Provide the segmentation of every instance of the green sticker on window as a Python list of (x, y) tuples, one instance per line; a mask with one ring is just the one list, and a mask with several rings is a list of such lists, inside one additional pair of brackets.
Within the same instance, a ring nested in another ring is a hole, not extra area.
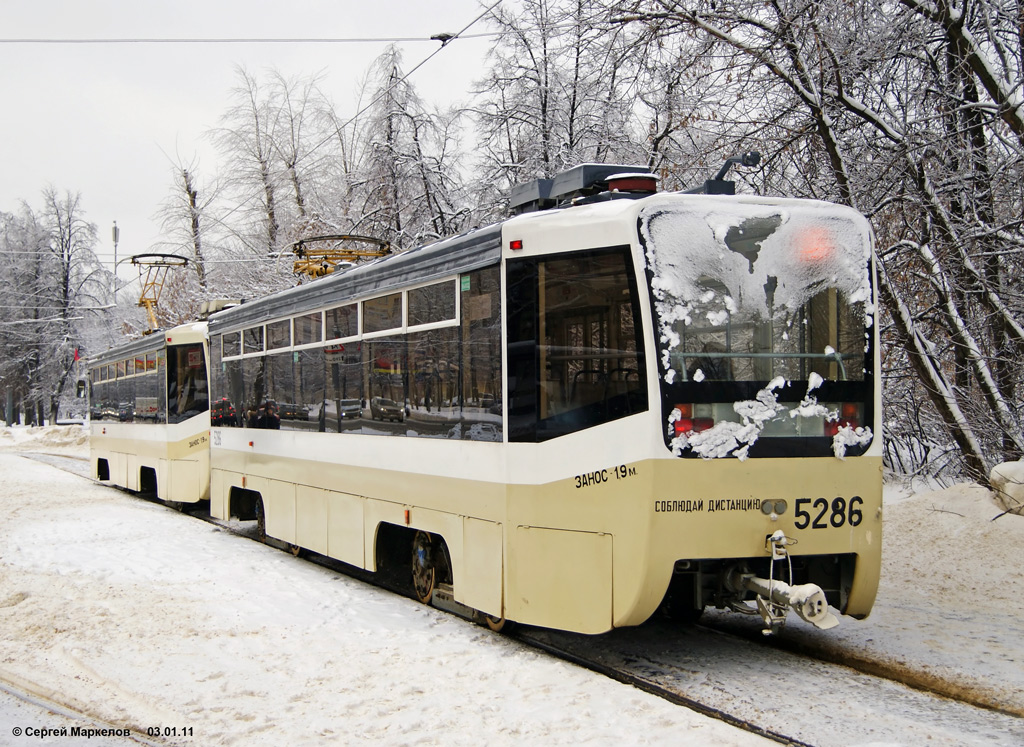
[(463, 275), (461, 278), (461, 290), (464, 292), (470, 290), (471, 286), (471, 277), (468, 275)]

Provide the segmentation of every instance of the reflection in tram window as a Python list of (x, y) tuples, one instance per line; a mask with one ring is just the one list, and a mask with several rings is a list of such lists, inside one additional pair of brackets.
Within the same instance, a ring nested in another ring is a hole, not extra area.
[(541, 441), (648, 410), (642, 338), (638, 333), (639, 316), (636, 284), (628, 247), (533, 260), (529, 259), (509, 264), (509, 372), (511, 440)]
[(168, 404), (167, 417), (169, 423), (177, 423), (207, 410), (209, 406), (206, 365), (201, 344), (172, 346), (167, 347), (167, 390)]
[(295, 318), (294, 323), (294, 345), (303, 345), (321, 342), (323, 338), (322, 329), (323, 329), (321, 312), (303, 315)]
[(291, 321), (286, 319), (279, 321), (268, 323), (266, 335), (267, 349), (272, 350), (291, 346)]
[(358, 306), (354, 304), (349, 304), (335, 308), (328, 309), (326, 313), (326, 333), (327, 339), (335, 339), (352, 337), (358, 335)]
[(453, 280), (410, 290), (408, 294), (408, 326), (413, 326), (431, 323), (436, 323), (455, 319), (456, 296), (455, 281)]

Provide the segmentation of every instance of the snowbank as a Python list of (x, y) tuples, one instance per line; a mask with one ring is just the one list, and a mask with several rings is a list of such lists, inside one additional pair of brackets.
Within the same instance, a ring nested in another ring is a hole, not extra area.
[(80, 456), (87, 456), (89, 433), (88, 427), (84, 425), (38, 426), (17, 426), (0, 428), (0, 450), (26, 450)]
[(1002, 463), (993, 468), (990, 475), (990, 481), (997, 503), (1005, 510), (1019, 515), (1024, 509), (1024, 461)]

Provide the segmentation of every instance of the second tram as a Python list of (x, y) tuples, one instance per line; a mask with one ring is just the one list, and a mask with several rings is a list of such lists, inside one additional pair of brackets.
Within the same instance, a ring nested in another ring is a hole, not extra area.
[(114, 348), (89, 360), (90, 440), (90, 462), (94, 478), (131, 490), (151, 494), (172, 504), (195, 504), (209, 499), (209, 438), (208, 349), (206, 323), (195, 323), (160, 331)]

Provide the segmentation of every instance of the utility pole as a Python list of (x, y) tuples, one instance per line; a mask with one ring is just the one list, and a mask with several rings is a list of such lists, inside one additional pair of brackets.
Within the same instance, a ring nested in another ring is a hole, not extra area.
[(114, 251), (113, 280), (112, 294), (113, 298), (113, 304), (116, 308), (117, 275), (117, 269), (118, 265), (117, 260), (117, 249), (119, 241), (119, 237), (120, 231), (115, 220), (113, 221), (112, 236)]

